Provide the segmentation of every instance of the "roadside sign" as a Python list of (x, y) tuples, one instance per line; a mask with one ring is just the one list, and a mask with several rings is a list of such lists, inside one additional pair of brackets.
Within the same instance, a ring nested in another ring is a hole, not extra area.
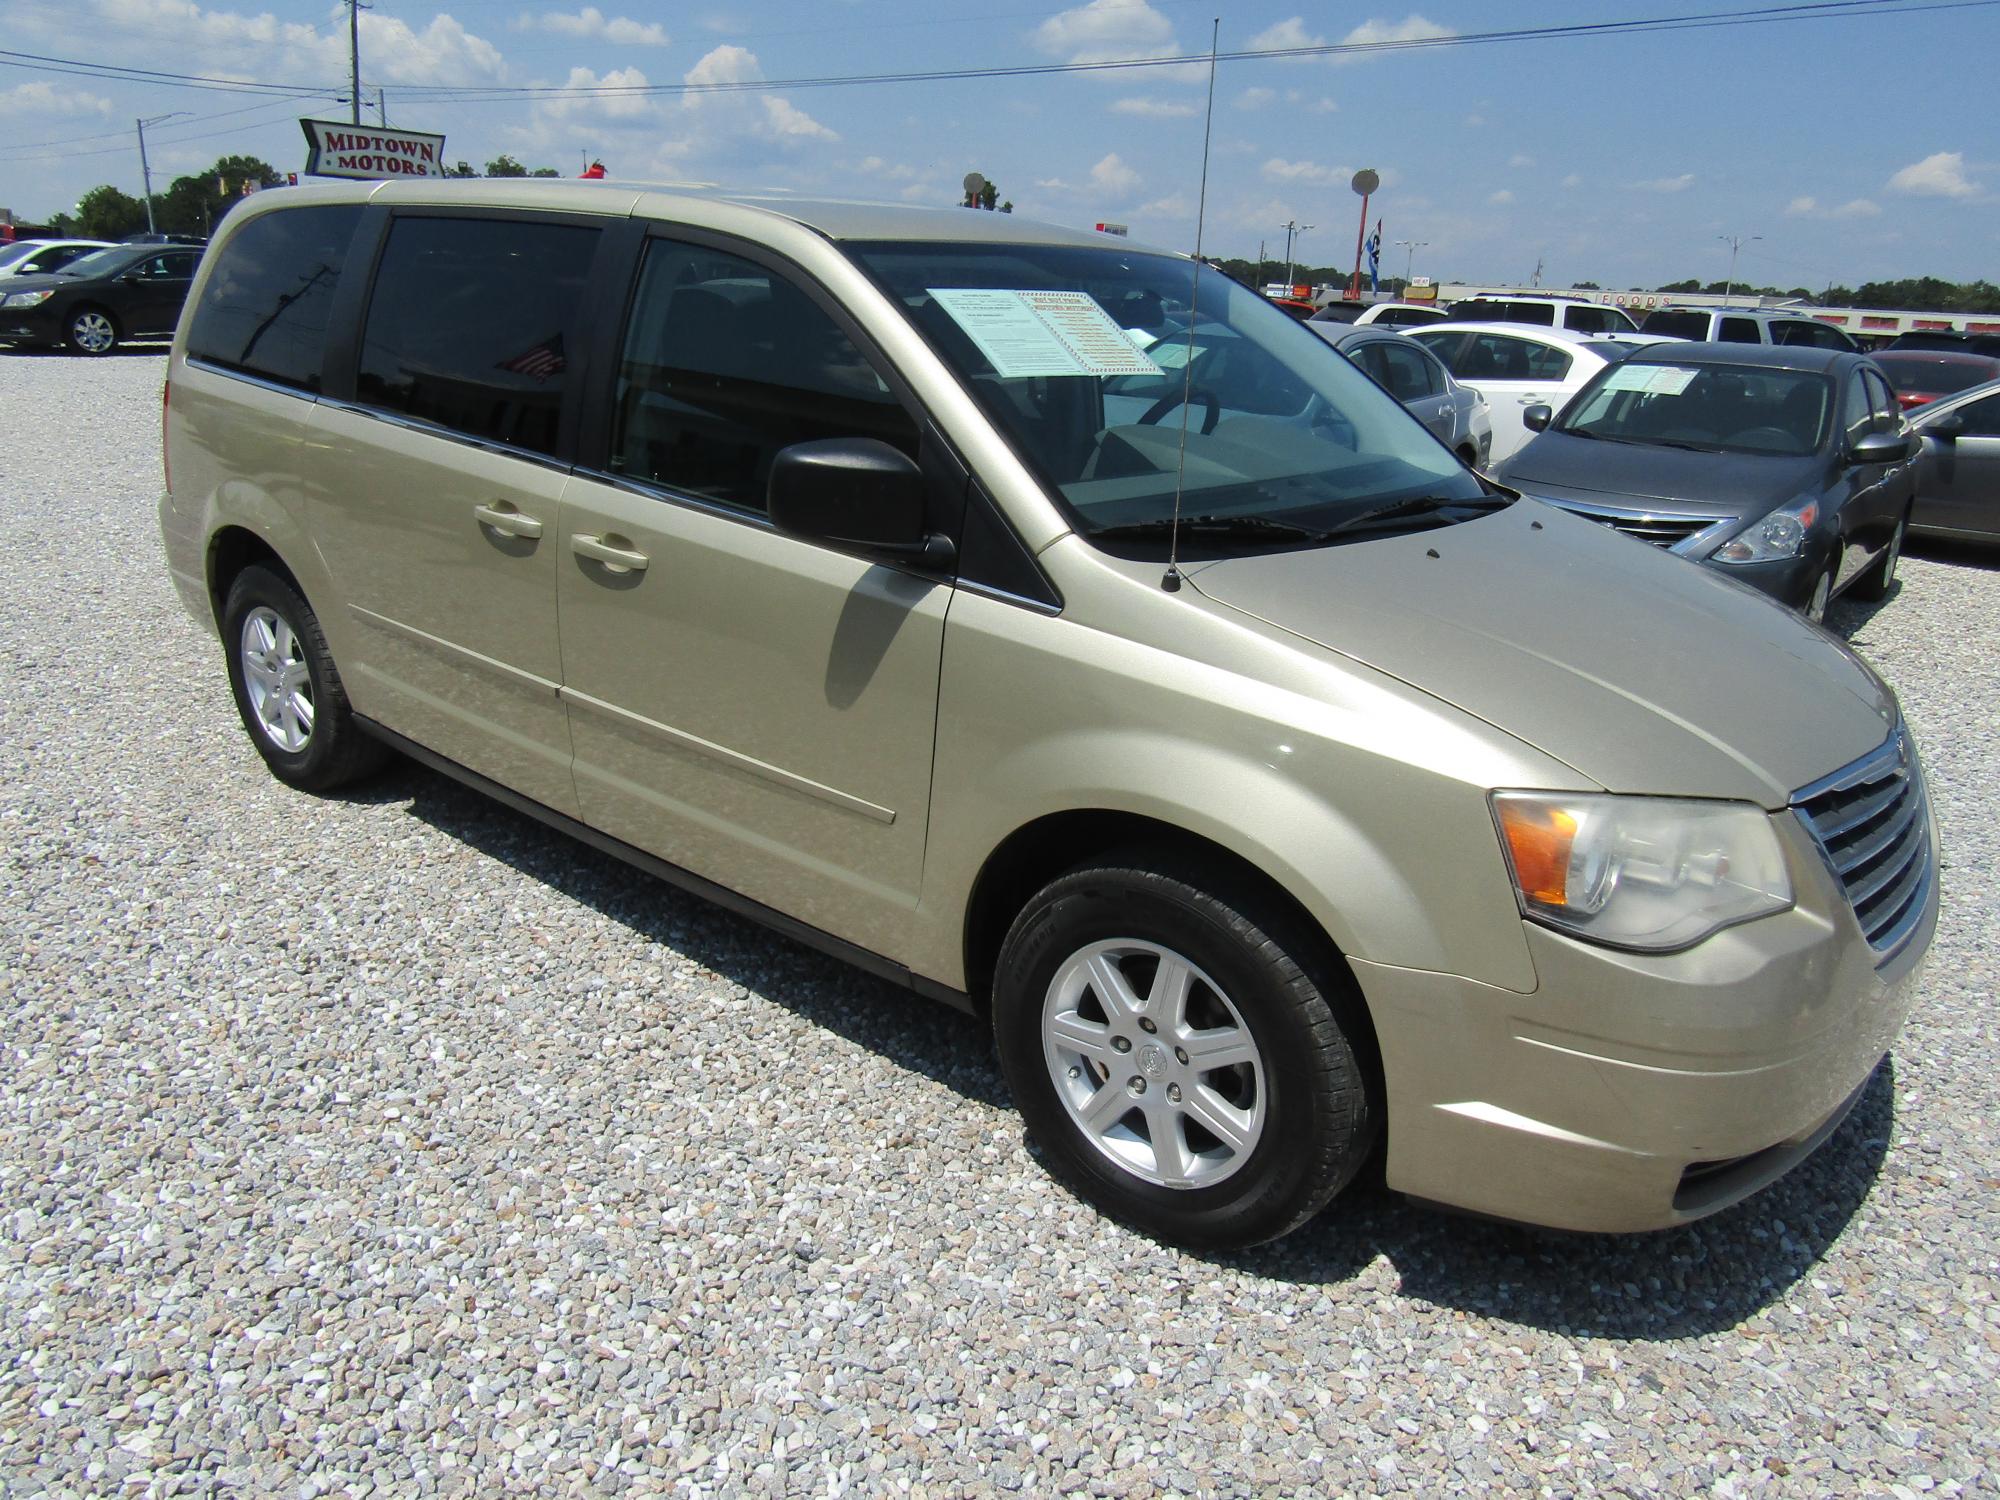
[(443, 135), (301, 118), (300, 123), (310, 149), (304, 170), (307, 175), (368, 179), (403, 177), (441, 177), (445, 175), (442, 157)]

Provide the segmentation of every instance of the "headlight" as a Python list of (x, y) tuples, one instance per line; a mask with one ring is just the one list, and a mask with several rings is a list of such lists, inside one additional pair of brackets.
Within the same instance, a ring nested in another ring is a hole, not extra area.
[(1818, 506), (1815, 500), (1806, 500), (1777, 510), (1755, 522), (1713, 551), (1710, 560), (1738, 564), (1778, 560), (1799, 556), (1808, 531), (1818, 517)]
[(8, 294), (0, 302), (0, 306), (11, 308), (24, 308), (38, 306), (53, 295), (52, 290), (35, 290)]
[(1608, 946), (1655, 951), (1684, 949), (1727, 926), (1786, 910), (1794, 897), (1778, 841), (1766, 813), (1751, 804), (1628, 796), (1504, 791), (1492, 794), (1493, 807), (1522, 911), (1531, 919)]

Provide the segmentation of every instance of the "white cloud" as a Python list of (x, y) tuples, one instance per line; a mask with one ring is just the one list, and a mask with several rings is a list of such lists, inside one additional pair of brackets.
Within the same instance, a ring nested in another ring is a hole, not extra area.
[(1792, 199), (1784, 211), (1787, 216), (1801, 217), (1813, 215), (1818, 209), (1817, 199), (1806, 194)]
[(0, 92), (0, 117), (27, 115), (42, 117), (106, 114), (111, 106), (109, 100), (82, 90), (66, 91), (46, 82), (28, 82)]
[(769, 127), (773, 134), (784, 140), (798, 140), (811, 139), (834, 141), (841, 139), (837, 133), (814, 119), (782, 97), (766, 95), (761, 100)]
[(1849, 220), (1877, 217), (1883, 212), (1880, 206), (1867, 198), (1856, 198), (1836, 206), (1822, 207), (1816, 198), (1809, 196), (1799, 196), (1791, 200), (1785, 210), (1786, 216), (1834, 220)]
[(1475, 113), (1464, 116), (1464, 123), (1467, 127), (1477, 129), (1484, 128), (1488, 123), (1487, 119), (1482, 115)]
[(1330, 97), (1321, 96), (1308, 107), (1310, 113), (1323, 114), (1336, 112), (1339, 106), (1335, 100)]
[(1695, 173), (1684, 173), (1676, 176), (1644, 180), (1633, 183), (1633, 187), (1642, 191), (1665, 194), (1678, 193), (1684, 191), (1693, 185), (1696, 180)]
[[(1450, 37), (1457, 34), (1451, 30), (1414, 13), (1399, 22), (1389, 22), (1371, 18), (1342, 37), (1343, 46), (1381, 46)], [(1370, 54), (1334, 54), (1334, 62), (1358, 62)]]
[(1275, 91), (1266, 87), (1252, 87), (1242, 91), (1234, 102), (1234, 107), (1243, 110), (1255, 110), (1260, 109), (1274, 101), (1276, 97)]
[(1201, 114), (1200, 107), (1190, 102), (1172, 102), (1143, 97), (1132, 97), (1117, 100), (1109, 106), (1110, 112), (1147, 118), (1185, 118)]
[[(684, 75), (684, 82), (698, 86), (740, 83), (760, 80), (763, 75), (756, 56), (742, 47), (724, 43), (704, 55)], [(700, 96), (689, 95), (690, 102)]]
[(1536, 165), (1536, 160), (1531, 156), (1521, 153), (1515, 153), (1509, 159), (1507, 165), (1511, 168), (1529, 168)]
[(1140, 182), (1140, 175), (1124, 163), (1116, 152), (1107, 154), (1090, 169), (1090, 178), (1093, 185), (1100, 189), (1111, 192), (1127, 192)]
[(1034, 185), (1038, 188), (1048, 191), (1059, 192), (1072, 192), (1076, 190), (1075, 185), (1059, 178), (1036, 179)]
[[(1324, 36), (1308, 32), (1301, 17), (1294, 16), (1271, 26), (1253, 36), (1246, 44), (1246, 50), (1263, 51), (1324, 46)], [(1294, 61), (1307, 61), (1311, 59), (1290, 59)]]
[[(268, 12), (255, 15), (202, 7), (191, 0), (95, 0), (89, 25), (112, 35), (166, 38), (206, 62), (203, 72), (226, 67), (238, 76), (314, 76), (345, 79), (348, 68), (348, 34), (344, 16), (325, 31), (304, 22), (282, 22)], [(361, 49), (370, 80), (394, 85), (487, 83), (506, 79), (507, 67), (499, 48), (470, 32), (449, 15), (437, 14), (420, 30), (379, 10), (363, 10), (359, 19)]]
[(1042, 52), (1066, 62), (1090, 63), (1179, 54), (1171, 21), (1144, 0), (1090, 0), (1086, 5), (1049, 17), (1033, 34), (1033, 41)]
[(1979, 188), (1966, 174), (1963, 154), (1958, 152), (1938, 152), (1899, 170), (1889, 179), (1888, 186), (1891, 191), (1920, 196), (1969, 197), (1978, 194)]
[(1570, 173), (1561, 179), (1560, 186), (1569, 189), (1573, 189), (1581, 185), (1583, 180), (1580, 174)]
[[(661, 107), (656, 97), (636, 93), (619, 93), (564, 97), (548, 97), (537, 102), (536, 114), (551, 121), (594, 116), (611, 120), (634, 120), (657, 115)], [(650, 80), (637, 68), (611, 70), (600, 77), (586, 67), (572, 67), (563, 86), (571, 90), (606, 89), (638, 89), (646, 87)]]
[(1137, 217), (1174, 218), (1186, 217), (1194, 212), (1195, 205), (1183, 194), (1176, 193), (1144, 204), (1134, 211)]
[(1515, 194), (1510, 190), (1503, 189), (1490, 194), (1487, 201), (1490, 205), (1503, 206), (1515, 202)]
[(1287, 160), (1275, 157), (1264, 162), (1260, 170), (1263, 176), (1271, 180), (1289, 183), (1331, 184), (1344, 182), (1353, 175), (1345, 168), (1327, 166), (1308, 160)]
[(621, 46), (667, 46), (670, 39), (663, 27), (656, 23), (644, 23), (623, 17), (607, 18), (596, 6), (586, 6), (575, 14), (557, 11), (522, 16), (514, 24), (518, 30), (542, 30), (583, 40), (598, 40)]
[(1872, 218), (1880, 215), (1883, 211), (1879, 205), (1866, 198), (1856, 198), (1840, 205), (1831, 211), (1831, 217), (1838, 219)]

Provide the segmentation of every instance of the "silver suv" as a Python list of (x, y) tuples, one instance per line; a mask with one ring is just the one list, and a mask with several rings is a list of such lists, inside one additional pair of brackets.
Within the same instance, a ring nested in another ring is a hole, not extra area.
[(1852, 339), (1840, 329), (1806, 314), (1761, 309), (1694, 307), (1668, 307), (1650, 311), (1639, 326), (1642, 333), (1702, 342), (1796, 345), (1850, 353), (1860, 351)]
[(1674, 1225), (1741, 1198), (1799, 1161), (1836, 1127), (1900, 1029), (1937, 916), (1936, 845), (1914, 748), (1888, 687), (1838, 640), (1708, 572), (1485, 482), (1337, 351), (1247, 290), (1183, 257), (1003, 215), (670, 192), (614, 183), (474, 181), (314, 187), (260, 194), (228, 218), (202, 268), (167, 369), (165, 556), (188, 610), (214, 631), (249, 741), (280, 780), (314, 793), (353, 781), (399, 750), (634, 864), (988, 1021), (1021, 1113), (1055, 1169), (1089, 1199), (1173, 1241), (1223, 1247), (1282, 1235), (1329, 1202), (1379, 1150), (1391, 1188), (1490, 1214), (1600, 1231)]

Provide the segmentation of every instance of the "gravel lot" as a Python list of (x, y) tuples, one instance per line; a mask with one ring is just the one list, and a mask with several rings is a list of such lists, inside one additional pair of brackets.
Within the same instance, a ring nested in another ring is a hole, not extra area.
[(1920, 1005), (1896, 1055), (1830, 1146), (1771, 1192), (1688, 1231), (1591, 1240), (1471, 1223), (1365, 1195), (1273, 1249), (1213, 1261), (1165, 1250), (1073, 1203), (1028, 1151), (980, 1029), (642, 877), (428, 773), (404, 767), (357, 795), (316, 801), (268, 777), (236, 724), (216, 643), (183, 615), (163, 572), (156, 530), (160, 356), (100, 359), (0, 354), (0, 733), (5, 889), (0, 899), (0, 1495), (243, 1495), (1210, 1493), (1872, 1494), (1991, 1493), (2000, 1479), (2000, 1026), (1994, 1015), (2000, 858), (2000, 572), (1971, 553), (1910, 557), (1897, 598), (1835, 617), (1899, 689), (1925, 750), (1947, 839), (1946, 910)]

